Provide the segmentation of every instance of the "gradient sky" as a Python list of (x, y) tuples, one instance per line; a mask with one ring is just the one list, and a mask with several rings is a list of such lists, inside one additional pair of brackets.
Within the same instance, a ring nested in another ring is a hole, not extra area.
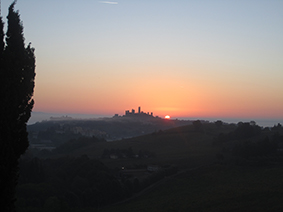
[[(34, 97), (35, 103), (34, 111), (102, 114), (111, 115), (117, 113), (121, 115), (127, 110), (141, 106), (143, 111), (152, 112), (160, 117), (168, 114), (172, 117), (232, 117), (283, 118), (283, 0), (138, 0), (97, 1), (93, 0), (76, 1), (72, 0), (18, 0), (15, 9), (20, 11), (26, 43), (31, 42), (36, 51), (36, 84)], [(2, 0), (2, 16), (5, 24), (8, 8), (12, 1)]]

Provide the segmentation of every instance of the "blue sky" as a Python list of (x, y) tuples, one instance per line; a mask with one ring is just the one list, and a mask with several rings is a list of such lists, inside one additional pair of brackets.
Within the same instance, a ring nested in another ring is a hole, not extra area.
[[(81, 1), (53, 0), (46, 1), (32, 0), (18, 0), (15, 8), (20, 12), (24, 27), (26, 43), (31, 42), (36, 49), (37, 69), (35, 96), (36, 104), (34, 110), (39, 111), (109, 114), (120, 113), (127, 109), (135, 108), (140, 105), (148, 111), (154, 111), (161, 115), (169, 114), (173, 116), (245, 116), (283, 117), (283, 85), (283, 1), (277, 0), (217, 1), (163, 0), (141, 1), (131, 0), (111, 1), (117, 4), (110, 4), (105, 1), (85, 0)], [(7, 7), (13, 2), (4, 0), (1, 6), (3, 19), (6, 23)]]

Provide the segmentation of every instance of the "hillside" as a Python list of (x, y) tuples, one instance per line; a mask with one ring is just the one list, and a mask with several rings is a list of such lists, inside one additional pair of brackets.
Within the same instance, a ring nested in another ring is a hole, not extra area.
[[(143, 164), (174, 165), (188, 167), (200, 164), (200, 161), (204, 161), (211, 162), (215, 160), (215, 155), (221, 151), (221, 147), (213, 145), (213, 141), (218, 134), (228, 132), (235, 129), (235, 125), (224, 125), (220, 128), (213, 123), (202, 123), (202, 130), (196, 130), (195, 125), (189, 125), (163, 130), (146, 135), (125, 139), (123, 139), (111, 142), (95, 142), (89, 145), (74, 149), (66, 153), (70, 156), (79, 156), (85, 154), (91, 158), (98, 158), (105, 164), (113, 168), (136, 164)], [(104, 151), (111, 150), (114, 154), (117, 149), (124, 150), (132, 149), (131, 150), (136, 157), (123, 157), (115, 159), (111, 159), (108, 157), (102, 157)], [(140, 152), (148, 152), (153, 155), (149, 157), (140, 157), (136, 156)], [(53, 157), (58, 157), (64, 154), (54, 154)], [(200, 158), (197, 161), (196, 158)]]
[[(268, 198), (267, 208), (274, 202), (274, 208), (279, 209), (277, 195), (283, 194), (280, 177), (272, 175), (275, 173), (282, 176), (281, 167), (283, 163), (283, 157), (281, 149), (283, 145), (283, 130), (281, 124), (270, 128), (262, 128), (252, 123), (227, 124), (220, 122), (214, 123), (195, 121), (188, 125), (162, 130), (145, 135), (110, 142), (94, 137), (89, 138), (85, 137), (70, 140), (63, 143), (50, 152), (46, 150), (37, 151), (34, 149), (27, 153), (21, 162), (21, 174), (18, 197), (22, 201), (18, 203), (22, 208), (30, 207), (37, 208), (36, 211), (45, 211), (49, 207), (61, 208), (60, 211), (97, 211), (123, 211), (166, 211), (172, 209), (179, 211), (195, 210), (208, 211), (243, 211), (243, 208), (256, 209), (255, 204), (262, 203), (265, 193)], [(119, 202), (121, 203), (112, 207), (104, 207)], [(39, 158), (32, 158), (32, 154), (36, 154)], [(276, 183), (280, 186), (274, 190)], [(269, 179), (265, 184), (265, 178)], [(150, 205), (145, 203), (151, 201)], [(238, 200), (242, 202), (237, 205)], [(246, 200), (245, 198), (254, 195)], [(221, 203), (222, 199), (226, 203)], [(273, 189), (276, 193), (272, 194)]]
[(36, 122), (38, 123), (26, 126), (29, 133), (29, 140), (31, 144), (38, 144), (56, 147), (57, 146), (71, 139), (83, 136), (86, 137), (94, 137), (102, 138), (108, 141), (119, 140), (123, 138), (129, 138), (148, 134), (162, 130), (169, 129), (175, 127), (192, 124), (192, 121), (176, 120), (168, 120), (148, 115), (131, 115), (127, 116), (115, 116), (111, 118), (85, 119), (52, 119), (48, 121)]
[(217, 212), (260, 211), (264, 212), (269, 211), (277, 212), (282, 210), (283, 183), (282, 182), (283, 171), (281, 166), (272, 167), (268, 166), (263, 167), (229, 166), (216, 164), (208, 167), (203, 167), (195, 170), (189, 171), (177, 176), (168, 179), (142, 195), (126, 203), (121, 204), (96, 210), (86, 210), (86, 212), (96, 211), (105, 212), (114, 212), (118, 211), (129, 212), (133, 211), (141, 212), (146, 211), (150, 212), (177, 211), (181, 212), (192, 211)]

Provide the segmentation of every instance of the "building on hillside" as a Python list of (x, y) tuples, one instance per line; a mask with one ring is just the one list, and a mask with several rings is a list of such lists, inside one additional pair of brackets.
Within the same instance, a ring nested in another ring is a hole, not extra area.
[(124, 117), (125, 116), (138, 115), (146, 115), (154, 117), (153, 116), (153, 112), (146, 112), (146, 113), (142, 111), (141, 112), (141, 108), (139, 105), (138, 110), (138, 111), (136, 114), (135, 109), (132, 109), (130, 113), (130, 110), (126, 110), (125, 113)]

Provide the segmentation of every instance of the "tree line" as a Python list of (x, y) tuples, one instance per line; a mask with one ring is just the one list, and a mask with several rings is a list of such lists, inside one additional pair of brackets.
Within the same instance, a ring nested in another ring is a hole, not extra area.
[[(253, 122), (238, 122), (236, 129), (228, 133), (220, 133), (214, 140), (214, 145), (223, 145), (223, 152), (229, 152), (237, 158), (242, 158), (246, 160), (249, 159), (259, 158), (258, 159), (269, 156), (281, 156), (282, 149), (283, 145), (283, 135), (281, 134), (283, 131), (281, 124), (276, 125), (271, 128), (262, 128), (257, 125)], [(223, 160), (223, 155), (218, 155), (217, 158)]]

